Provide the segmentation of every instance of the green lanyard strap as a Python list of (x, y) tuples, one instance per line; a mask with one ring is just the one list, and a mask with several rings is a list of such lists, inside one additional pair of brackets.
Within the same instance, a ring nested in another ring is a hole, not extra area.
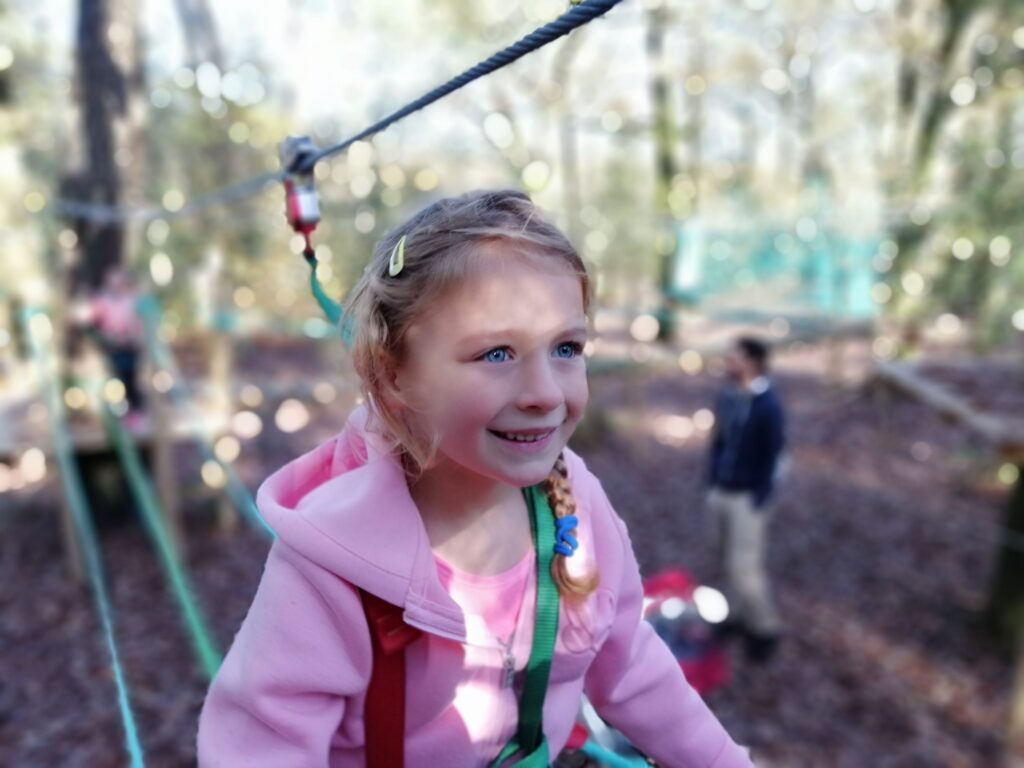
[(354, 335), (354, 323), (353, 318), (345, 313), (343, 308), (326, 293), (316, 274), (317, 262), (315, 255), (307, 254), (306, 259), (310, 269), (310, 286), (312, 294), (330, 324), (336, 327), (340, 327), (340, 334), (346, 346), (351, 347)]
[(533, 486), (523, 490), (530, 513), (531, 531), (535, 546), (537, 562), (537, 589), (534, 634), (530, 657), (527, 665), (523, 690), (519, 701), (518, 724), (517, 731), (492, 764), (490, 768), (499, 768), (516, 753), (523, 753), (522, 757), (513, 764), (514, 768), (548, 768), (550, 761), (548, 744), (543, 731), (543, 706), (547, 690), (559, 618), (559, 594), (551, 574), (555, 540), (555, 519), (546, 495), (541, 486)]

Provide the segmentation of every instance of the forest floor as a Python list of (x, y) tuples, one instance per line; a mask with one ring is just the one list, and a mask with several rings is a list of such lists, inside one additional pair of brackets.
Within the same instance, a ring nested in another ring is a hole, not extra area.
[[(787, 407), (791, 466), (774, 503), (768, 562), (787, 633), (770, 663), (755, 666), (732, 647), (733, 681), (706, 700), (737, 741), (750, 746), (761, 766), (895, 767), (990, 766), (999, 762), (1012, 676), (1010, 659), (981, 631), (979, 618), (997, 550), (998, 523), (1007, 488), (993, 480), (998, 458), (961, 427), (943, 421), (912, 400), (879, 397), (857, 382), (866, 369), (866, 351), (853, 345), (848, 353), (849, 376), (845, 385), (826, 384), (827, 350), (807, 345), (779, 356), (774, 383)], [(105, 641), (88, 589), (71, 584), (64, 569), (59, 522), (59, 483), (51, 477), (43, 486), (0, 496), (0, 764), (99, 768), (125, 764), (124, 739)], [(713, 560), (705, 542), (702, 508), (706, 431), (681, 427), (678, 419), (710, 407), (722, 380), (707, 370), (694, 375), (665, 372), (636, 376), (621, 372), (594, 378), (590, 418), (574, 445), (601, 481), (629, 529), (644, 574), (680, 565), (705, 582), (717, 583)], [(208, 682), (197, 667), (163, 571), (140, 525), (128, 514), (99, 509), (102, 557), (113, 601), (117, 640), (149, 766), (193, 766), (196, 722)], [(188, 541), (186, 569), (220, 648), (228, 648), (254, 593), (268, 548), (266, 540), (243, 523), (229, 533), (217, 528), (217, 501), (199, 478), (200, 454), (184, 443), (177, 452)], [(353, 402), (350, 387), (328, 403), (309, 400), (310, 424), (288, 435), (274, 428), (274, 401), (256, 407), (265, 427), (259, 436), (245, 442), (236, 469), (252, 489), (272, 470), (337, 432)], [(338, 381), (338, 367), (304, 345), (240, 351), (239, 380), (263, 383), (267, 378)], [(1008, 385), (1000, 367), (981, 367), (970, 385), (1005, 407)]]

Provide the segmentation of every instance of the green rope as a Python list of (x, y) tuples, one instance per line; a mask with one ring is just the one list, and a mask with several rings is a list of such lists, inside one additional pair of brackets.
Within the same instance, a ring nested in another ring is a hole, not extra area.
[(328, 296), (321, 284), (317, 275), (317, 261), (314, 255), (307, 255), (306, 258), (310, 268), (310, 285), (312, 294), (324, 313), (330, 323), (335, 326), (339, 325), (342, 315), (342, 309), (340, 305)]
[(60, 477), (101, 622), (111, 662), (131, 768), (144, 768), (143, 752), (134, 715), (132, 711), (126, 678), (121, 664), (113, 626), (113, 612), (106, 586), (97, 538), (78, 466), (74, 458), (73, 441), (68, 431), (66, 416), (58, 382), (51, 365), (48, 365), (48, 349), (31, 329), (31, 320), (33, 316), (47, 317), (34, 307), (23, 310), (23, 321), (29, 329), (27, 335), (34, 362), (42, 380), (54, 452), (60, 469)]
[(185, 620), (195, 652), (207, 676), (212, 679), (221, 663), (221, 656), (215, 648), (209, 631), (193, 598), (191, 589), (170, 539), (156, 495), (145, 473), (137, 449), (126, 433), (118, 418), (105, 401), (101, 401), (101, 414), (105, 428), (119, 456), (135, 500), (142, 513), (146, 527), (156, 547)]
[[(148, 295), (139, 300), (139, 311), (143, 321), (146, 344), (152, 360), (161, 368), (167, 371), (173, 379), (171, 394), (176, 406), (184, 408), (193, 408), (191, 399), (185, 387), (183, 377), (172, 352), (159, 336), (157, 331), (161, 313), (160, 305), (155, 296)], [(203, 457), (204, 461), (213, 461), (223, 470), (226, 480), (225, 491), (234, 506), (254, 528), (271, 539), (276, 535), (260, 514), (251, 493), (238, 476), (231, 463), (219, 458), (204, 435), (197, 431), (191, 436)]]
[(346, 346), (351, 347), (354, 334), (354, 319), (344, 311), (342, 307), (327, 294), (317, 276), (317, 261), (314, 253), (310, 250), (304, 254), (310, 269), (310, 286), (312, 294), (330, 324), (339, 330), (342, 339)]
[(645, 758), (634, 756), (624, 757), (592, 741), (588, 740), (578, 751), (605, 768), (649, 768), (650, 764)]

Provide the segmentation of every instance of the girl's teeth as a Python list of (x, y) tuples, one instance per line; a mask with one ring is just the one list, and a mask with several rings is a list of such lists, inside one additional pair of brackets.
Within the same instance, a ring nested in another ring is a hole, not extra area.
[(508, 433), (498, 433), (505, 439), (522, 442), (536, 442), (546, 437), (548, 435), (528, 436), (513, 435)]

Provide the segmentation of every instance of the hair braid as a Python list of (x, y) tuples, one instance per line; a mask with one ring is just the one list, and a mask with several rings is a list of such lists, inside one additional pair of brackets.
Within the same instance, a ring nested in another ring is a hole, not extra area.
[[(564, 555), (556, 553), (552, 563), (552, 575), (561, 596), (572, 601), (583, 599), (594, 591), (599, 583), (599, 574), (596, 570), (584, 575), (571, 575), (568, 569), (568, 558)], [(576, 507), (568, 477), (568, 469), (564, 458), (564, 454), (560, 453), (551, 472), (544, 483), (544, 488), (556, 519), (575, 514)]]

